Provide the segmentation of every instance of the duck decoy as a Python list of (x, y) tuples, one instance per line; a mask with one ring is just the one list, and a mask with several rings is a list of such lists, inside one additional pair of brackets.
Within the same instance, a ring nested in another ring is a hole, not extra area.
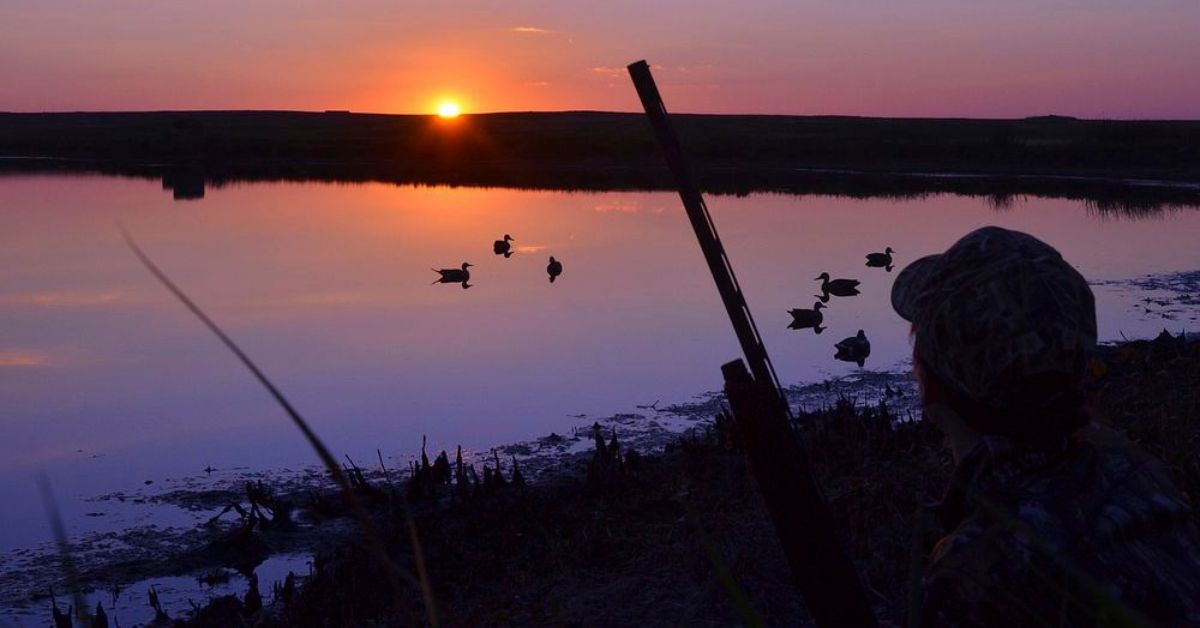
[(793, 316), (793, 320), (788, 326), (789, 329), (799, 330), (801, 329), (812, 328), (815, 334), (820, 334), (825, 328), (820, 325), (823, 320), (823, 314), (819, 311), (827, 306), (820, 302), (816, 302), (812, 309), (793, 309), (788, 311)]
[(867, 260), (866, 267), (883, 267), (888, 273), (893, 269), (892, 258), (893, 248), (887, 247), (884, 253), (871, 253), (865, 256)]
[(435, 272), (440, 274), (440, 278), (433, 283), (464, 283), (468, 281), (470, 277), (470, 271), (466, 270), (473, 265), (464, 261), (460, 269), (453, 268), (443, 269), (431, 269)]
[(493, 245), (493, 250), (496, 255), (502, 255), (506, 258), (511, 257), (512, 253), (510, 241), (514, 240), (509, 234), (505, 234), (502, 240), (496, 240)]
[(460, 283), (464, 290), (472, 286), (468, 282), (470, 278), (470, 272), (466, 269), (473, 265), (464, 261), (460, 269), (453, 268), (447, 269), (431, 269), (440, 274), (440, 278), (431, 283), (433, 284), (444, 283)]
[(553, 283), (558, 276), (563, 272), (563, 267), (561, 262), (557, 260), (552, 256), (550, 256), (547, 271), (550, 283)]
[(849, 337), (835, 344), (836, 353), (834, 357), (839, 360), (849, 362), (856, 362), (860, 368), (864, 366), (866, 358), (870, 355), (870, 343), (866, 336), (864, 331), (860, 329), (856, 336)]
[(858, 280), (846, 279), (837, 279), (831, 280), (828, 272), (824, 272), (815, 279), (823, 282), (821, 286), (822, 295), (816, 295), (819, 300), (823, 303), (828, 303), (830, 295), (842, 297), (854, 296), (860, 294), (857, 287), (860, 283)]

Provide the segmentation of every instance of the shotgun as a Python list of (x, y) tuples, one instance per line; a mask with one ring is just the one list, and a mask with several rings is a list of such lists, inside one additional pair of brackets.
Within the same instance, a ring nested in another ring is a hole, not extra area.
[(777, 377), (694, 176), (689, 167), (647, 63), (643, 60), (629, 65), (628, 70), (675, 183), (750, 369), (739, 359), (722, 366), (727, 395), (758, 486), (762, 494), (797, 585), (818, 626), (876, 627), (877, 623), (858, 575), (835, 535), (832, 518), (791, 425), (792, 417)]

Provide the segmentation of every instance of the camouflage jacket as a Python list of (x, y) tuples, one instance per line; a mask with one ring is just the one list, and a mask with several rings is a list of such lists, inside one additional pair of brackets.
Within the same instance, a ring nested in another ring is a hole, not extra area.
[(921, 618), (924, 626), (991, 626), (1200, 625), (1200, 537), (1191, 508), (1162, 463), (1106, 429), (1088, 427), (1058, 455), (1017, 450), (1006, 438), (988, 437), (963, 458), (937, 511), (950, 533), (936, 544), (925, 574)]

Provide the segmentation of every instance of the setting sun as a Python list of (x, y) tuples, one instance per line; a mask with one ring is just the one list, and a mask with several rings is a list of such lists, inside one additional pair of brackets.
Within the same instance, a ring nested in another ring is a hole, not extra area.
[(460, 106), (454, 102), (444, 102), (438, 106), (438, 115), (443, 118), (454, 118), (460, 115), (461, 111)]

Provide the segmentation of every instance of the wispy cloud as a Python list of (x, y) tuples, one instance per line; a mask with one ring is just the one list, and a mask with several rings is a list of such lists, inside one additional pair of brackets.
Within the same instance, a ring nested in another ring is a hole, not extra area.
[(552, 32), (550, 30), (532, 26), (518, 26), (510, 29), (510, 32), (535, 35), (544, 35)]
[(689, 66), (675, 66), (673, 69), (678, 72), (683, 74), (702, 73), (707, 73), (715, 70), (715, 66), (712, 64), (701, 64), (703, 65)]
[(43, 292), (0, 295), (0, 305), (40, 306), (45, 307), (81, 307), (111, 305), (125, 299), (125, 295), (119, 291), (79, 292), (67, 291), (63, 292)]
[(594, 211), (602, 213), (637, 213), (640, 209), (640, 203), (636, 201), (615, 201), (594, 206)]
[(0, 368), (42, 367), (49, 365), (49, 360), (46, 355), (23, 351), (0, 351)]
[(348, 306), (375, 305), (397, 301), (395, 296), (384, 292), (328, 292), (326, 293), (314, 293), (300, 294), (285, 298), (283, 302), (290, 306), (312, 307), (329, 306)]
[(592, 72), (604, 75), (614, 79), (622, 77), (626, 72), (626, 68), (616, 67), (597, 66), (592, 68)]
[(551, 85), (551, 83), (547, 81), (526, 81), (523, 85), (530, 87), (546, 87)]
[[(611, 79), (624, 79), (628, 77), (627, 68), (621, 67), (598, 66), (591, 68), (592, 72), (606, 76)], [(651, 65), (650, 68), (655, 71), (663, 71), (664, 67), (660, 65)]]

